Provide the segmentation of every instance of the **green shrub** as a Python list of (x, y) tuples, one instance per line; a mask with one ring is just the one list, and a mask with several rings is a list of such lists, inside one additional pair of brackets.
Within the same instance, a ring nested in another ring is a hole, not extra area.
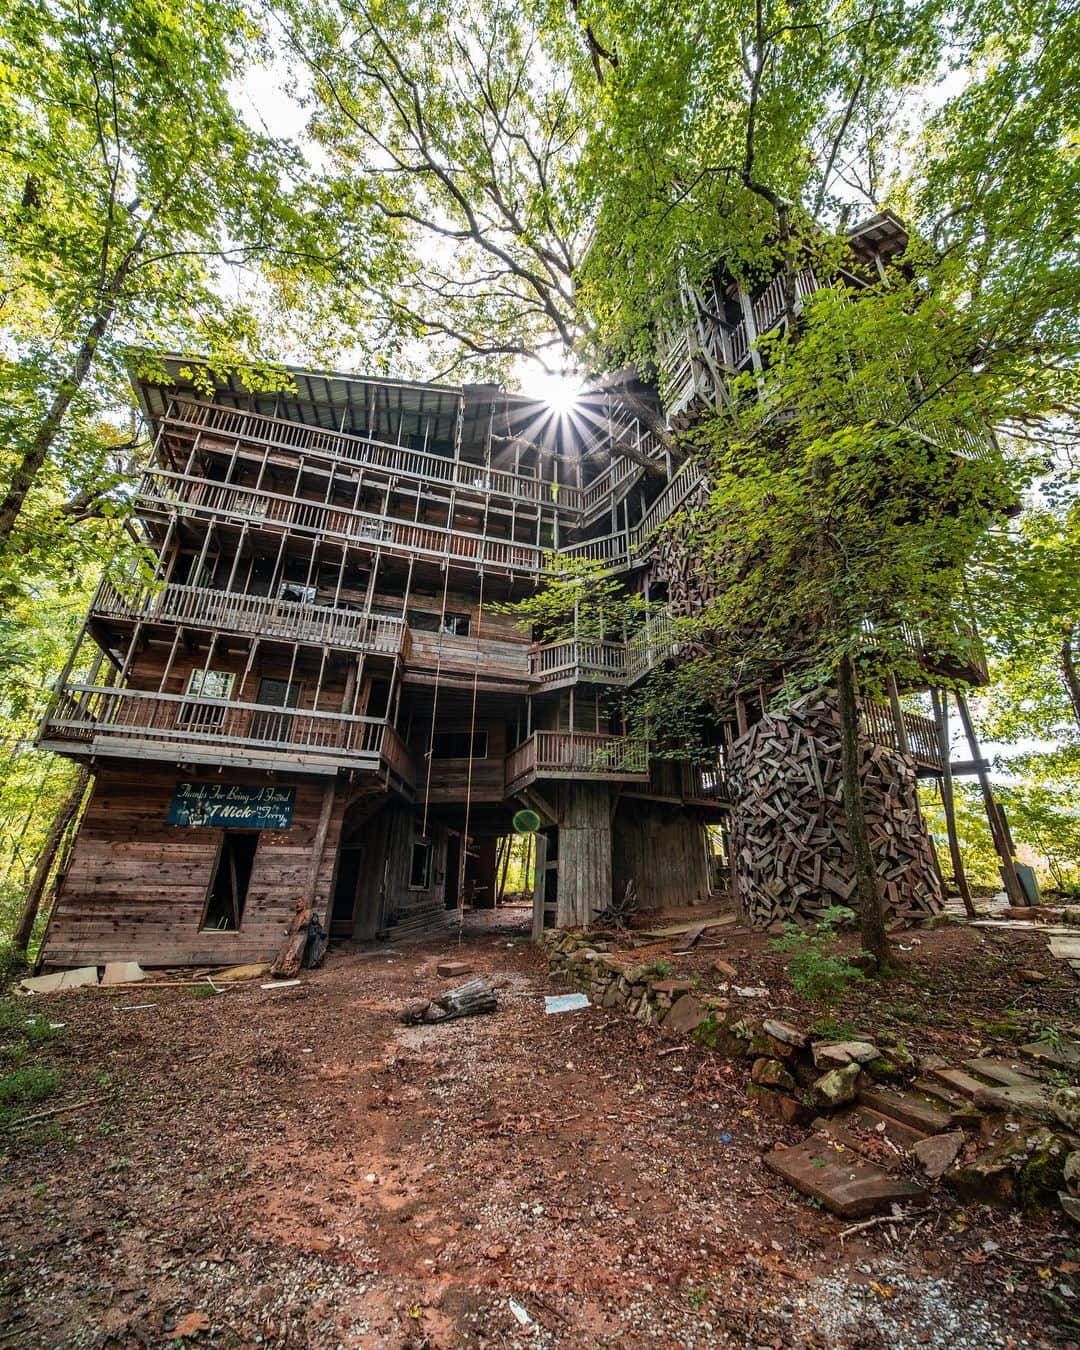
[(9, 1107), (28, 1104), (42, 1100), (54, 1092), (60, 1081), (60, 1075), (57, 1070), (43, 1066), (27, 1066), (13, 1071), (0, 1078), (0, 1107)]
[(862, 978), (862, 972), (836, 949), (836, 926), (855, 917), (852, 910), (843, 906), (833, 906), (826, 911), (811, 933), (792, 923), (786, 924), (784, 935), (771, 943), (774, 950), (789, 954), (788, 972), (794, 987), (803, 996), (815, 1002), (827, 1005), (834, 1003), (849, 986)]

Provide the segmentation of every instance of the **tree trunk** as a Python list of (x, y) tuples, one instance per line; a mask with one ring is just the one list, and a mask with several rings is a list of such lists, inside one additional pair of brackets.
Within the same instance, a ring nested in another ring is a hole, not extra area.
[(1077, 671), (1074, 644), (1076, 640), (1078, 624), (1075, 620), (1069, 625), (1059, 653), (1061, 671), (1076, 722), (1080, 727), (1080, 676)]
[(851, 657), (845, 654), (839, 662), (837, 683), (839, 700), (842, 758), (842, 776), (845, 816), (850, 838), (856, 885), (855, 892), (862, 947), (876, 958), (878, 971), (885, 971), (890, 963), (890, 952), (865, 816), (860, 763), (859, 718), (855, 667)]
[(74, 785), (54, 819), (28, 890), (21, 915), (13, 935), (13, 944), (17, 949), (25, 951), (30, 939), (44, 892), (51, 870), (65, 833), (77, 814), (90, 778), (89, 768), (83, 767), (79, 771)]
[(99, 345), (108, 327), (115, 309), (115, 293), (102, 305), (80, 344), (71, 372), (62, 380), (49, 408), (23, 458), (17, 465), (0, 506), (0, 558), (4, 554), (26, 498), (43, 466), (62, 425), (70, 405), (82, 386), (91, 367)]

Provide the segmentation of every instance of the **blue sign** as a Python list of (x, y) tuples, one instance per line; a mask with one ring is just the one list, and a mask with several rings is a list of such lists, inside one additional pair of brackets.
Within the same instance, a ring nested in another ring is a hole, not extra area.
[(169, 807), (167, 824), (177, 826), (202, 826), (224, 828), (265, 829), (282, 830), (291, 828), (295, 796), (295, 787), (255, 786), (228, 784), (178, 783)]

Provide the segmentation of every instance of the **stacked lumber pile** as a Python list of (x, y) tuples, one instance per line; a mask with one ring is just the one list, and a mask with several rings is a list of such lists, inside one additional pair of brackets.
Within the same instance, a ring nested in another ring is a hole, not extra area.
[[(706, 490), (703, 484), (684, 504), (683, 511), (657, 537), (650, 559), (650, 582), (665, 584), (667, 588), (669, 614), (676, 618), (695, 617), (708, 608), (714, 596), (714, 585), (707, 569), (693, 547), (688, 523), (694, 509), (703, 502)], [(680, 659), (690, 659), (705, 654), (708, 646), (702, 637), (693, 641), (683, 640), (677, 649)]]
[[(800, 918), (817, 918), (831, 905), (852, 902), (855, 884), (843, 802), (839, 713), (833, 698), (823, 693), (807, 696), (782, 713), (770, 713), (733, 744), (729, 761), (729, 783), (733, 800), (732, 827), (738, 884), (748, 918), (757, 926)], [(944, 899), (932, 844), (918, 808), (914, 767), (904, 756), (865, 741), (861, 767), (868, 825), (881, 895), (889, 920), (921, 921), (941, 911)]]

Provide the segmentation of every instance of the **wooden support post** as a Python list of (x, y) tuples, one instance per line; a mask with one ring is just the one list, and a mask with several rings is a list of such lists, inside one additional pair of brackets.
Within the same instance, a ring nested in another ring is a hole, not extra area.
[[(336, 791), (336, 778), (331, 778), (324, 789), (320, 813), (313, 842), (308, 889), (312, 911), (317, 913), (317, 895), (318, 877), (331, 819)], [(331, 887), (327, 897), (327, 909), (323, 919), (323, 926), (329, 930), (330, 916)]]
[(1011, 905), (1019, 907), (1028, 905), (1027, 898), (1020, 884), (1012, 854), (977, 740), (966, 701), (963, 695), (957, 694), (956, 698), (958, 710), (979, 780), (992, 837), (1000, 859), (1005, 889)]
[(931, 689), (930, 693), (938, 736), (942, 764), (941, 791), (950, 855), (955, 883), (969, 917), (975, 917), (976, 911), (968, 882), (964, 871), (956, 827), (954, 794), (951, 767), (951, 751), (948, 727), (947, 693)]

